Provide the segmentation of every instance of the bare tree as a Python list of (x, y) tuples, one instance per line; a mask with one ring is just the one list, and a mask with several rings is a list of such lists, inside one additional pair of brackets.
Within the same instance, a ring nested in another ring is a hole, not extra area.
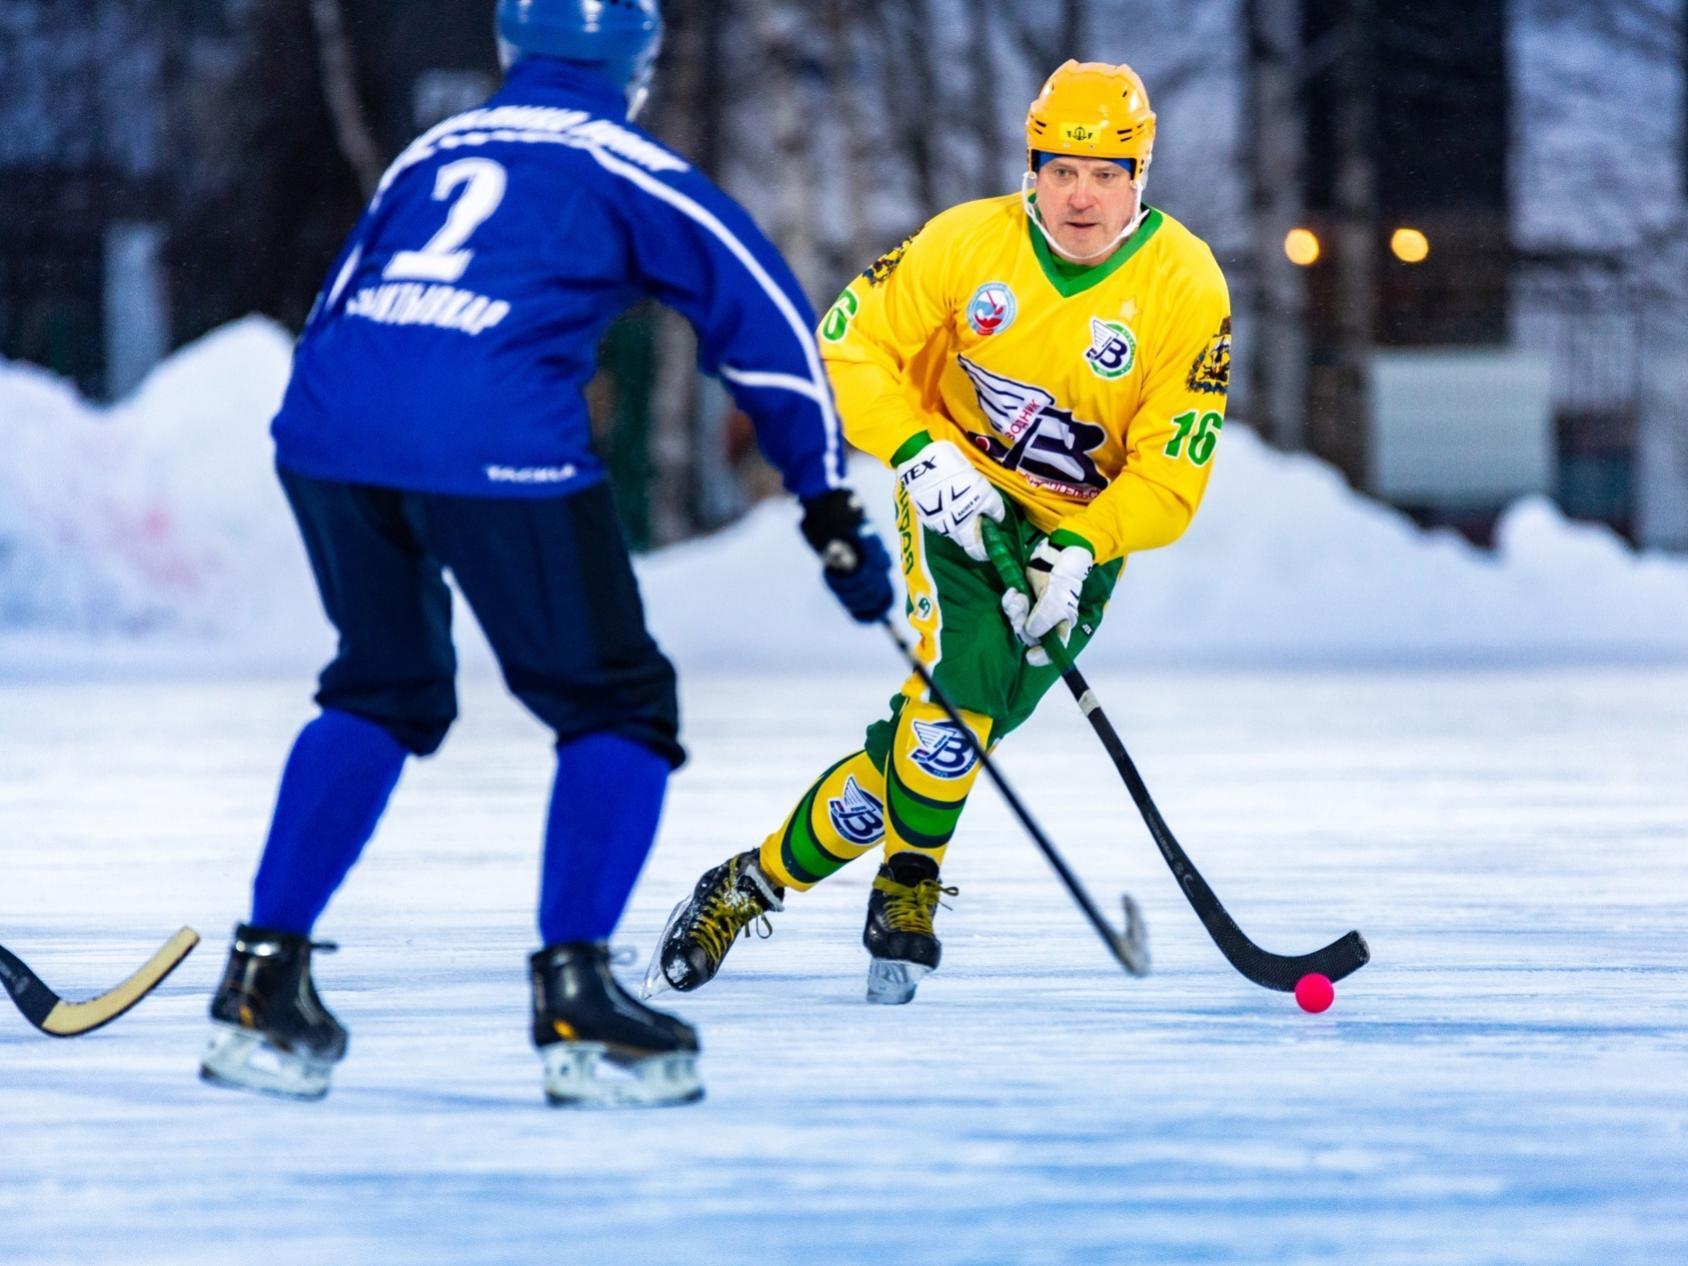
[(934, 57), (935, 37), (931, 0), (901, 0), (895, 3), (872, 4), (869, 15), (886, 56), (882, 73), (887, 116), (897, 147), (911, 177), (914, 199), (924, 214), (930, 214), (941, 206), (934, 169), (934, 124), (945, 118), (943, 86)]
[(969, 120), (973, 129), (978, 152), (976, 185), (980, 193), (994, 189), (1003, 159), (999, 107), (999, 80), (993, 46), (996, 6), (989, 0), (967, 0), (967, 14), (970, 37), (969, 98)]
[(768, 130), (773, 147), (777, 207), (775, 239), (806, 291), (814, 294), (821, 280), (817, 223), (817, 156), (814, 144), (817, 131), (811, 95), (804, 80), (815, 59), (808, 45), (809, 25), (798, 4), (763, 0), (751, 21), (765, 70), (762, 87), (768, 101)]
[(1335, 118), (1336, 148), (1334, 253), (1336, 289), (1333, 337), (1335, 362), (1326, 374), (1313, 411), (1312, 449), (1336, 463), (1356, 485), (1364, 484), (1370, 437), (1368, 392), (1369, 364), (1375, 333), (1377, 302), (1373, 237), (1377, 220), (1374, 156), (1373, 65), (1372, 46), (1376, 0), (1346, 0), (1337, 21), (1341, 51), (1335, 63), (1337, 108)]
[(354, 53), (339, 0), (310, 0), (310, 14), (316, 37), (324, 97), (334, 125), (335, 138), (341, 153), (354, 173), (366, 198), (373, 195), (386, 164), (386, 160), (376, 140), (358, 91)]
[[(666, 309), (655, 317), (656, 368), (652, 395), (651, 471), (653, 476), (648, 495), (652, 543), (667, 543), (689, 535), (697, 522), (700, 386), (696, 369), (696, 339), (685, 320)], [(667, 6), (669, 28), (652, 125), (673, 148), (694, 161), (712, 159), (719, 143), (716, 104), (720, 74), (717, 62), (720, 49), (710, 30), (713, 21), (726, 19), (719, 5), (703, 0), (677, 0)]]
[(1252, 219), (1253, 324), (1248, 358), (1250, 419), (1273, 443), (1290, 450), (1305, 447), (1306, 380), (1305, 279), (1282, 249), (1288, 232), (1302, 221), (1303, 120), (1300, 104), (1302, 14), (1300, 0), (1246, 0), (1249, 87), (1245, 98), (1245, 147)]
[[(1518, 179), (1551, 213), (1529, 218), (1524, 242), (1528, 281), (1513, 318), (1518, 337), (1553, 360), (1561, 433), (1575, 450), (1632, 454), (1633, 531), (1642, 543), (1688, 551), (1688, 411), (1682, 403), (1688, 379), (1688, 165), (1688, 4), (1681, 0), (1604, 0), (1596, 5), (1565, 0), (1514, 0), (1528, 42), (1514, 145)], [(1675, 180), (1660, 181), (1661, 154), (1675, 155)], [(1661, 92), (1673, 88), (1672, 108), (1661, 108)], [(1566, 198), (1546, 196), (1564, 187)]]
[[(826, 69), (829, 98), (843, 146), (845, 189), (858, 192), (858, 196), (844, 196), (846, 231), (842, 249), (844, 260), (843, 273), (862, 267), (877, 251), (864, 193), (873, 187), (874, 174), (870, 156), (873, 145), (863, 113), (861, 95), (869, 76), (859, 50), (858, 4), (853, 0), (825, 0), (824, 25), (827, 40)], [(836, 288), (837, 275), (827, 278), (830, 288)]]
[(1087, 0), (1060, 0), (1055, 21), (1050, 22), (1050, 4), (1035, 2), (1028, 6), (1029, 11), (1015, 17), (1014, 27), (1016, 38), (1025, 56), (1033, 65), (1045, 68), (1042, 73), (1046, 75), (1067, 59), (1085, 60), (1088, 7)]

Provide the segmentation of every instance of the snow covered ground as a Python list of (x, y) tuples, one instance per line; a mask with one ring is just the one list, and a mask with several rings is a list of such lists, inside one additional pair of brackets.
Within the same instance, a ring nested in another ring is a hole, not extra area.
[[(111, 1029), (68, 1043), (38, 1037), (0, 1006), (0, 1262), (156, 1266), (696, 1262), (1564, 1264), (1659, 1266), (1688, 1259), (1688, 851), (1688, 670), (1563, 667), (1480, 671), (1101, 671), (1096, 682), (1174, 827), (1246, 928), (1267, 947), (1298, 953), (1357, 925), (1376, 954), (1320, 1018), (1235, 976), (1198, 929), (1077, 712), (1058, 698), (1002, 753), (1005, 767), (1099, 896), (1133, 891), (1149, 915), (1157, 969), (1141, 982), (1118, 973), (992, 793), (981, 789), (947, 873), (962, 891), (942, 917), (947, 963), (907, 1009), (863, 1004), (865, 867), (791, 903), (771, 940), (740, 945), (719, 981), (677, 1008), (703, 1028), (709, 1099), (699, 1107), (609, 1116), (547, 1111), (525, 1032), (524, 966), (549, 757), (542, 734), (487, 679), (467, 682), (464, 720), (438, 760), (409, 769), (387, 821), (320, 930), (345, 946), (321, 965), (323, 990), (353, 1031), (352, 1053), (324, 1104), (284, 1105), (199, 1086), (192, 1073), (227, 926), (240, 914), (282, 752), (309, 705), (299, 680), (7, 682), (0, 722), (5, 941), (68, 995), (106, 989), (184, 919), (209, 940), (156, 996)], [(848, 746), (896, 672), (838, 674), (817, 694), (803, 678), (691, 673), (685, 701), (694, 761), (675, 783), (659, 845), (621, 932), (644, 955), (669, 905), (702, 868), (769, 829), (812, 768)]]

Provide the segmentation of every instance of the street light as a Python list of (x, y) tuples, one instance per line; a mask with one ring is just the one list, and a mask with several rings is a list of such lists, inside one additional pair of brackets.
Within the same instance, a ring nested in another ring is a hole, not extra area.
[(1321, 252), (1320, 239), (1310, 230), (1303, 227), (1297, 227), (1290, 230), (1285, 236), (1283, 249), (1288, 259), (1294, 264), (1301, 267), (1311, 266), (1319, 259)]
[(1429, 255), (1429, 243), (1425, 234), (1418, 229), (1407, 227), (1400, 227), (1394, 230), (1390, 239), (1390, 248), (1395, 257), (1405, 263), (1415, 264), (1423, 261)]

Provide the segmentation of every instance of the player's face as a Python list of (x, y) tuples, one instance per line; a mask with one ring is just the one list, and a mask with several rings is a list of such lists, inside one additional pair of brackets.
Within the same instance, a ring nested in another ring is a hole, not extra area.
[(1036, 175), (1037, 206), (1047, 229), (1063, 253), (1081, 260), (1102, 250), (1119, 235), (1138, 211), (1139, 194), (1125, 168), (1109, 160), (1060, 156), (1046, 160)]

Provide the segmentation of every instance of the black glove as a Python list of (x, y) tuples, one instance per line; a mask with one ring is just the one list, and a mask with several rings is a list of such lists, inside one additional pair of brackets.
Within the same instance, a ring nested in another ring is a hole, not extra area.
[(823, 560), (825, 582), (845, 608), (858, 622), (871, 623), (884, 619), (895, 599), (890, 579), (891, 560), (880, 538), (866, 521), (860, 503), (849, 489), (840, 488), (803, 500), (802, 534)]

